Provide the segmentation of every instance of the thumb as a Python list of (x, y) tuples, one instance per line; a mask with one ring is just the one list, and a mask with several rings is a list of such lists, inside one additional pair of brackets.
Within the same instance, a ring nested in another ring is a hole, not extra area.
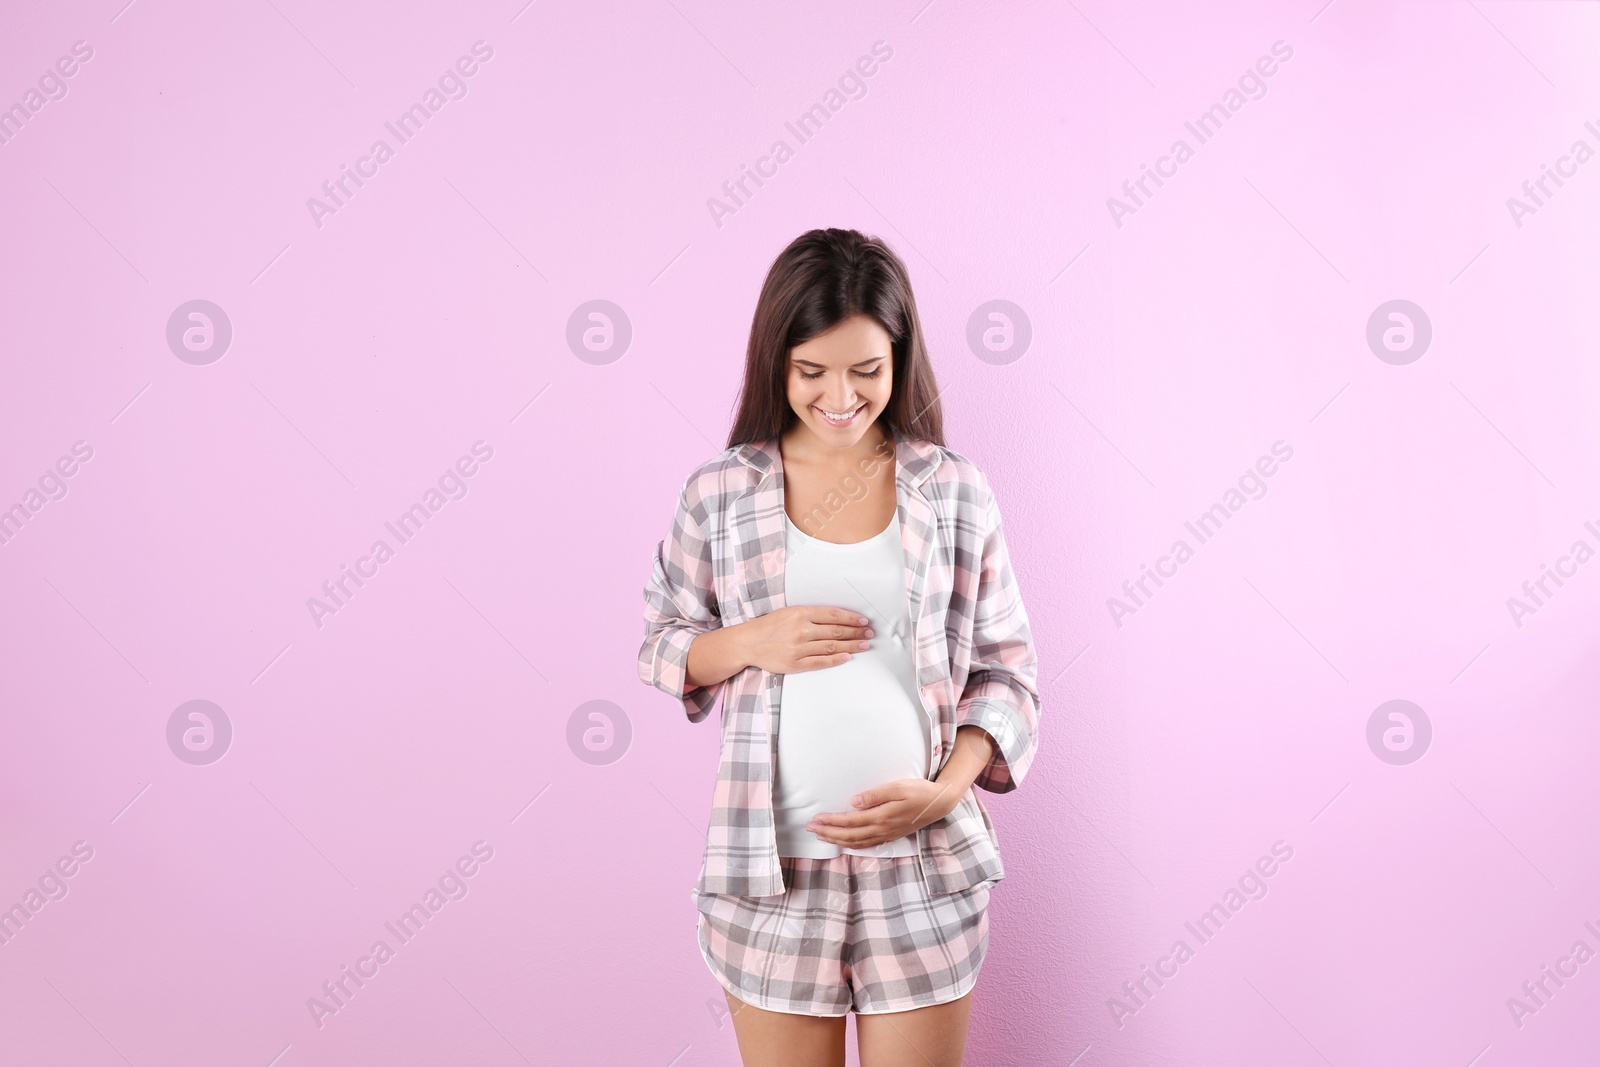
[(852, 796), (851, 802), (854, 807), (861, 808), (873, 806), (880, 802), (876, 792), (871, 790), (865, 790)]

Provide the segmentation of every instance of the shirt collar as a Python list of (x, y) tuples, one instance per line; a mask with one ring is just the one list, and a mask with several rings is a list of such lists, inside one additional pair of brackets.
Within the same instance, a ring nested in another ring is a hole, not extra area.
[[(904, 478), (913, 486), (918, 485), (929, 476), (942, 460), (939, 447), (930, 442), (906, 437), (895, 431), (897, 478)], [(747, 442), (735, 448), (735, 457), (759, 472), (762, 480), (779, 468), (781, 461), (778, 439), (774, 438), (760, 442)]]

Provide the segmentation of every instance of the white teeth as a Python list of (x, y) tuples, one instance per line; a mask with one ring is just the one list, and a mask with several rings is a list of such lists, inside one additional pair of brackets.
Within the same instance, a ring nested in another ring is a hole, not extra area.
[(860, 408), (853, 409), (849, 412), (843, 414), (839, 414), (818, 408), (826, 416), (835, 421), (848, 421)]

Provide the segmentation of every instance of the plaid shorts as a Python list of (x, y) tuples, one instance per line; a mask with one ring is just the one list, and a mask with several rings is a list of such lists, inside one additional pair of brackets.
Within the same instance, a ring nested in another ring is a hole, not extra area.
[(852, 1010), (866, 1014), (904, 1011), (955, 1000), (972, 990), (987, 949), (989, 882), (951, 894), (928, 895), (918, 857), (871, 857), (843, 854), (829, 859), (789, 857), (779, 859), (788, 889), (783, 895), (752, 897), (691, 894), (699, 910), (698, 940), (707, 965), (726, 990), (741, 1001), (766, 1010), (816, 1016), (843, 1016)]

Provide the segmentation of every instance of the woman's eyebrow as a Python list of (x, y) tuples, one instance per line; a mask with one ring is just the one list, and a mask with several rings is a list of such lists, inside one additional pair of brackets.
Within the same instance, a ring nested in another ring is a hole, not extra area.
[[(878, 356), (869, 358), (852, 365), (852, 367), (861, 367), (882, 360), (886, 356)], [(825, 365), (806, 360), (792, 357), (795, 363), (813, 367), (823, 368)]]

